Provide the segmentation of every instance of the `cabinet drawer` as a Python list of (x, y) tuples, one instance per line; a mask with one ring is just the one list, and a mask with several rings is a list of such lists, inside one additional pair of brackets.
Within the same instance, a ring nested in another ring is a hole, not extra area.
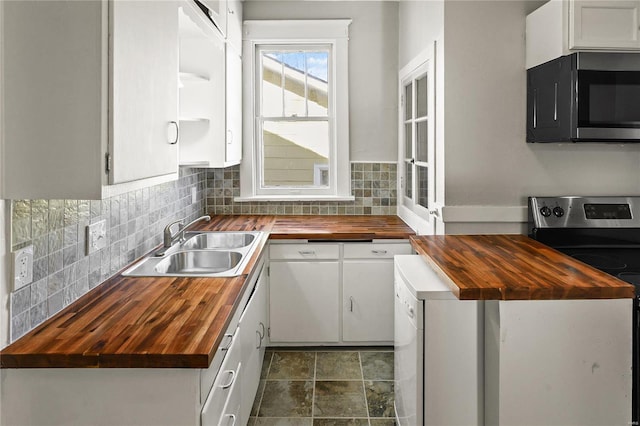
[(335, 259), (339, 259), (340, 253), (339, 244), (334, 244), (330, 243), (326, 244), (270, 244), (270, 259), (301, 260)]
[[(206, 406), (211, 404), (211, 398), (221, 399), (224, 405), (224, 398), (219, 398), (219, 395), (214, 396), (215, 391), (219, 386), (221, 380), (224, 380), (224, 371), (234, 370), (240, 362), (240, 343), (238, 340), (239, 333), (236, 327), (234, 335), (228, 330), (225, 334), (218, 350), (209, 368), (203, 371), (201, 377), (200, 389), (201, 398), (206, 401), (204, 410)], [(222, 405), (218, 409), (222, 410)]]
[[(202, 410), (201, 417), (202, 425), (212, 425), (217, 423), (223, 412), (235, 383), (240, 380), (239, 369), (241, 363), (240, 352), (240, 344), (236, 337), (240, 334), (236, 332), (233, 337), (230, 345), (221, 347), (223, 348), (227, 347), (227, 353), (216, 377), (212, 388), (207, 398)], [(224, 340), (222, 345), (225, 345)]]
[(344, 259), (392, 259), (394, 255), (407, 254), (412, 254), (412, 249), (410, 243), (400, 243), (396, 244), (388, 243), (344, 243)]

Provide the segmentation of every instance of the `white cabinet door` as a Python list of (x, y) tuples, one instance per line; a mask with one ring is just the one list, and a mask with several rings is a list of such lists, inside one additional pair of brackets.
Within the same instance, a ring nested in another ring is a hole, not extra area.
[(109, 117), (112, 128), (110, 141), (113, 164), (109, 179), (112, 184), (178, 172), (177, 128), (178, 124), (178, 14), (177, 3), (173, 1), (152, 2), (114, 1), (110, 3), (111, 47), (111, 77), (110, 81), (112, 105)]
[(226, 96), (226, 161), (227, 165), (239, 164), (242, 156), (242, 60), (239, 52), (234, 49), (233, 46), (227, 43), (226, 50), (227, 48), (226, 61), (227, 66), (226, 87), (227, 92)]
[(238, 424), (247, 424), (258, 388), (264, 355), (267, 327), (266, 317), (268, 298), (268, 288), (264, 269), (257, 282), (252, 296), (240, 320), (240, 339), (243, 369), (242, 378), (242, 393), (240, 414)]
[(640, 8), (640, 1), (622, 1), (604, 0), (596, 1), (590, 0), (584, 1), (576, 0), (569, 3), (569, 49), (640, 49), (640, 30), (639, 26)]
[(387, 260), (367, 260), (351, 261), (345, 260), (343, 266), (343, 340), (354, 342), (392, 342), (394, 338), (394, 324), (393, 259)]
[(339, 342), (339, 309), (340, 305), (339, 292), (339, 261), (305, 262), (276, 262), (272, 261), (270, 266), (271, 270), (269, 283), (270, 291), (270, 303), (269, 307), (270, 317), (271, 342)]
[[(0, 167), (9, 178), (5, 183), (5, 198), (10, 199), (100, 199), (117, 190), (108, 184), (162, 176), (153, 180), (155, 184), (177, 178), (177, 146), (169, 144), (175, 137), (177, 110), (178, 7), (175, 1), (150, 2), (116, 1), (22, 1), (18, 2), (0, 2), (3, 12), (2, 38), (4, 57), (12, 59), (3, 63), (4, 158)], [(111, 155), (110, 170), (107, 174), (107, 154)]]

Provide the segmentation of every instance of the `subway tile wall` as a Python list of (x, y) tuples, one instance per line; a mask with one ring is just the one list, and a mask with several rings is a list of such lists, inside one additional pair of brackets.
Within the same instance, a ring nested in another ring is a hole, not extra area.
[(239, 165), (223, 169), (208, 169), (206, 180), (206, 197), (207, 211), (212, 214), (254, 214), (301, 215), (395, 215), (397, 203), (397, 167), (395, 163), (373, 163), (351, 162), (351, 186), (355, 201), (349, 202), (329, 202), (325, 201), (311, 202), (234, 202), (234, 197), (240, 196), (240, 172)]
[[(143, 255), (162, 242), (162, 233), (164, 226), (174, 220), (186, 218), (190, 220), (195, 219), (205, 211), (204, 189), (206, 172), (202, 169), (180, 168), (179, 180), (130, 192), (102, 200), (13, 200), (11, 219), (11, 247), (13, 251), (30, 245), (34, 245), (34, 259), (33, 282), (11, 294), (11, 337), (12, 342), (56, 313), (133, 261)], [(86, 226), (106, 219), (107, 247), (87, 256), (85, 250)], [(196, 202), (192, 202), (192, 188), (196, 189)]]

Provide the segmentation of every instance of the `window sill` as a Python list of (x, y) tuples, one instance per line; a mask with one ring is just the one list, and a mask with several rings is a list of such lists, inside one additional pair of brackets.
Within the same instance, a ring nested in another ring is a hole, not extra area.
[(235, 202), (270, 202), (293, 201), (320, 201), (343, 202), (355, 201), (355, 196), (313, 196), (291, 195), (290, 196), (284, 195), (282, 196), (260, 196), (238, 197), (233, 198)]

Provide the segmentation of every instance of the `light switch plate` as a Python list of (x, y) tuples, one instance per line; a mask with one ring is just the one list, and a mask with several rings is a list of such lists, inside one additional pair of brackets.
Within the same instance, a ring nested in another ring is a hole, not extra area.
[(18, 290), (33, 281), (33, 259), (34, 251), (33, 244), (22, 249), (13, 252), (13, 269), (14, 291)]
[(191, 190), (191, 201), (192, 203), (196, 203), (197, 201), (197, 192), (195, 187), (192, 187)]
[(86, 254), (88, 255), (100, 250), (106, 247), (106, 220), (102, 220), (86, 227)]

